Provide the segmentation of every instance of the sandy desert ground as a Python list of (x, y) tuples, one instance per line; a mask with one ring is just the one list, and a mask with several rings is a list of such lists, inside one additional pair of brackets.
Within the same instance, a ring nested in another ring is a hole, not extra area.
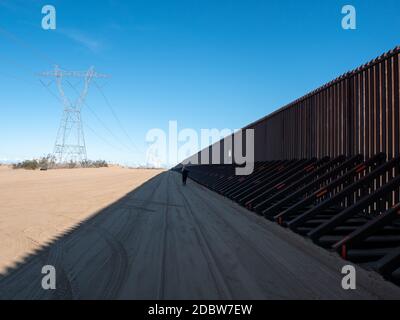
[(93, 169), (85, 169), (37, 171), (15, 170), (3, 165), (0, 170), (0, 274), (37, 248), (39, 248), (81, 221), (122, 197), (146, 181), (160, 173), (160, 170), (128, 169), (116, 167)]
[[(0, 299), (368, 299), (400, 299), (400, 288), (384, 280), (377, 274), (357, 267), (357, 290), (343, 290), (341, 269), (347, 263), (338, 256), (320, 248), (309, 241), (254, 214), (192, 181), (184, 188), (181, 183), (179, 174), (168, 171), (158, 175), (113, 204), (74, 228), (47, 247), (39, 251), (0, 279)], [(76, 171), (67, 178), (63, 172), (31, 173), (30, 180), (23, 171), (20, 178), (10, 178), (20, 197), (16, 202), (15, 192), (2, 182), (0, 191), (6, 191), (1, 197), (6, 200), (8, 212), (12, 212), (12, 217), (2, 214), (1, 237), (9, 240), (2, 242), (0, 250), (8, 252), (8, 262), (15, 258), (12, 253), (26, 251), (83, 218), (100, 207), (156, 173), (119, 170), (113, 171)], [(57, 273), (57, 290), (43, 290), (41, 286), (43, 264), (55, 266)], [(57, 185), (57, 175), (65, 176)], [(45, 184), (37, 183), (45, 179), (49, 179)], [(68, 205), (68, 198), (76, 199)], [(46, 178), (37, 179), (40, 174)]]

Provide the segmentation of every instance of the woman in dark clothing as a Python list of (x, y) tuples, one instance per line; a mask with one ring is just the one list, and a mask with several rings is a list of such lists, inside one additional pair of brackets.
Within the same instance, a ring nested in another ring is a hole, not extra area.
[(187, 166), (183, 166), (182, 169), (182, 179), (183, 185), (186, 185), (186, 183), (188, 176), (189, 172), (186, 167)]

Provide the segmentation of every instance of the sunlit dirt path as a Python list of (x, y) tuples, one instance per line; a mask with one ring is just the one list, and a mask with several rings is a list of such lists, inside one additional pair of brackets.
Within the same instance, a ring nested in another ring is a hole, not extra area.
[[(376, 274), (357, 268), (357, 290), (344, 291), (341, 286), (341, 269), (346, 262), (293, 233), (265, 220), (191, 181), (184, 188), (181, 184), (180, 175), (172, 172), (164, 172), (157, 176), (89, 219), (79, 224), (72, 230), (5, 275), (0, 282), (0, 298), (44, 299), (380, 299), (400, 297), (400, 289), (385, 281)], [(41, 288), (41, 269), (44, 264), (54, 265), (57, 271), (57, 290), (46, 291)]]

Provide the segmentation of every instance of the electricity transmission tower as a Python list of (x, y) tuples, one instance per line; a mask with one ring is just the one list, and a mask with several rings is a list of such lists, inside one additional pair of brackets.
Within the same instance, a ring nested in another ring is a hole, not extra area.
[[(51, 77), (55, 79), (59, 94), (64, 107), (62, 119), (57, 135), (53, 154), (57, 163), (62, 163), (73, 162), (78, 163), (87, 160), (87, 154), (81, 115), (81, 111), (86, 99), (91, 81), (96, 78), (105, 78), (109, 76), (97, 73), (92, 66), (87, 72), (73, 71), (66, 71), (62, 70), (56, 65), (54, 71), (40, 73), (40, 76), (45, 77)], [(67, 96), (64, 89), (64, 80), (68, 82), (68, 84), (80, 95), (74, 100), (70, 100)], [(68, 80), (67, 78), (83, 78), (83, 87), (80, 93)]]

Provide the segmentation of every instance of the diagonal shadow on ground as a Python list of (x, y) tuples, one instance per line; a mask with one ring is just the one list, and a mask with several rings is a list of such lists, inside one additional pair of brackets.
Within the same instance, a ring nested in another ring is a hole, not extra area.
[[(135, 226), (142, 225), (148, 219), (147, 215), (158, 215), (157, 207), (159, 203), (152, 203), (154, 192), (162, 182), (163, 173), (149, 180), (112, 204), (75, 225), (64, 233), (53, 238), (51, 242), (39, 247), (0, 275), (0, 299), (78, 299), (82, 298), (97, 299), (115, 298), (123, 282), (128, 266), (128, 255), (122, 242), (128, 238), (135, 242)], [(41, 285), (42, 279), (45, 275), (41, 273), (43, 265), (53, 265), (56, 269), (56, 290), (44, 290)], [(81, 287), (83, 277), (87, 282), (87, 286)], [(86, 270), (85, 265), (92, 266)]]

